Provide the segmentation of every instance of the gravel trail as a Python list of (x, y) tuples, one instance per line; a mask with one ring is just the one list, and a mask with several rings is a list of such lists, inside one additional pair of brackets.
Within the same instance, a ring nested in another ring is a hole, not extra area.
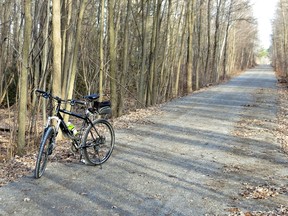
[(111, 157), (102, 167), (93, 167), (75, 163), (66, 164), (56, 163), (49, 163), (46, 171), (41, 179), (36, 180), (32, 178), (32, 174), (0, 188), (0, 215), (126, 215), (232, 215), (240, 212), (275, 211), (288, 205), (288, 171), (287, 167), (288, 161), (287, 155), (283, 154), (274, 134), (277, 127), (277, 92), (275, 75), (272, 68), (265, 66), (260, 66), (246, 72), (224, 84), (206, 89), (182, 98), (174, 100), (162, 106), (160, 114), (146, 119), (146, 124), (132, 124), (129, 128), (116, 130), (116, 147)]

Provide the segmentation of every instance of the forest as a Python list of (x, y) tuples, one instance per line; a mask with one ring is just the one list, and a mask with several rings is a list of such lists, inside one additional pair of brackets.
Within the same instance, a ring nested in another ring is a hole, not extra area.
[(288, 62), (287, 60), (288, 42), (288, 0), (279, 0), (278, 2), (277, 9), (272, 25), (273, 29), (272, 38), (272, 46), (270, 49), (270, 53), (273, 64), (275, 70), (281, 74), (286, 78), (288, 74), (288, 70), (287, 66)]
[[(258, 46), (257, 31), (257, 23), (253, 16), (252, 5), (249, 0), (92, 0), (22, 0), (0, 0), (0, 102), (1, 110), (12, 110), (15, 114), (10, 126), (10, 155), (23, 155), (28, 144), (34, 139), (31, 135), (37, 133), (37, 116), (45, 114), (45, 106), (34, 93), (34, 89), (42, 89), (64, 98), (80, 98), (84, 95), (97, 92), (111, 100), (112, 106), (113, 118), (123, 115), (131, 108), (142, 108), (156, 105), (226, 80), (230, 77), (248, 68), (255, 66), (255, 57)], [(286, 56), (288, 42), (287, 31), (287, 0), (281, 0), (279, 4), (279, 13), (274, 21), (273, 52), (273, 61), (277, 69), (287, 73)]]

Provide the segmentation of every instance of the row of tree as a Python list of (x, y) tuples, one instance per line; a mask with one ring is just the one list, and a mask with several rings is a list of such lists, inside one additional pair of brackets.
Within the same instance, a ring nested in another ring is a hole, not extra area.
[(288, 0), (279, 0), (278, 2), (276, 11), (275, 16), (273, 22), (272, 45), (271, 54), (273, 65), (274, 66), (276, 71), (280, 73), (284, 76), (288, 76), (288, 58), (287, 60), (288, 49)]
[[(25, 145), (25, 132), (29, 129), (25, 125), (27, 108), (32, 120), (38, 108), (37, 98), (32, 93), (35, 88), (46, 89), (63, 98), (70, 98), (94, 92), (109, 95), (112, 102), (113, 117), (120, 116), (127, 108), (125, 102), (129, 98), (134, 98), (138, 107), (154, 105), (199, 89), (212, 83), (217, 83), (235, 73), (254, 65), (254, 51), (257, 44), (257, 27), (252, 16), (252, 10), (249, 0), (97, 0), (33, 0), (0, 0), (0, 102), (2, 106), (16, 105), (19, 112), (18, 131), (18, 142), (17, 153), (23, 153)], [(29, 132), (34, 130), (34, 123), (30, 123)]]

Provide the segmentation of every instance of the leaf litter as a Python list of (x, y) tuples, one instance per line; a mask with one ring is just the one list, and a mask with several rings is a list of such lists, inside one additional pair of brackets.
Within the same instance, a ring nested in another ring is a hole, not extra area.
[[(10, 182), (13, 182), (24, 176), (29, 174), (33, 174), (34, 169), (38, 152), (38, 148), (26, 155), (21, 157), (16, 155), (8, 161), (6, 157), (7, 151), (7, 146), (9, 142), (9, 132), (3, 132), (3, 130), (0, 134), (0, 187), (1, 187)], [(115, 129), (125, 128), (129, 128), (132, 124), (136, 123), (143, 124), (152, 124), (154, 123), (146, 119), (148, 116), (161, 114), (160, 108), (156, 106), (148, 108), (144, 109), (138, 109), (111, 121)], [(78, 163), (81, 156), (77, 153), (74, 153), (71, 149), (71, 145), (69, 140), (65, 139), (62, 141), (58, 141), (52, 155), (51, 154), (50, 162), (73, 163)], [(5, 127), (8, 125), (7, 118), (2, 118), (0, 121), (0, 125), (4, 125)], [(41, 136), (41, 134), (38, 135)]]

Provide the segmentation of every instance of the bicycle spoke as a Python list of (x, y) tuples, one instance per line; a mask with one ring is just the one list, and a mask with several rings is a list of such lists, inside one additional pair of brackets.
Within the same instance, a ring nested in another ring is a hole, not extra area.
[(93, 126), (88, 127), (86, 133), (84, 137), (85, 148), (84, 149), (84, 156), (87, 160), (88, 164), (93, 165), (101, 164), (108, 160), (113, 150), (115, 137), (114, 136), (114, 132), (110, 123), (105, 120), (101, 119), (102, 120), (97, 120), (93, 122)]

